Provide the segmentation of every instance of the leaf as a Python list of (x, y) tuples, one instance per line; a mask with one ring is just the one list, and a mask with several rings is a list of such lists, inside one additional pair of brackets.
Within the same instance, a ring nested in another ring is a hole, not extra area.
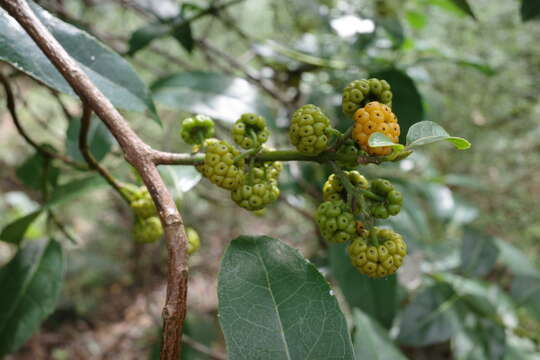
[(465, 139), (457, 137), (452, 137), (439, 125), (431, 121), (423, 121), (412, 125), (408, 132), (406, 140), (407, 148), (411, 148), (446, 140), (452, 143), (457, 149), (462, 150), (470, 148), (471, 144)]
[(186, 192), (190, 190), (198, 184), (202, 177), (201, 173), (196, 170), (195, 167), (189, 166), (160, 166), (159, 170), (165, 181), (168, 185), (173, 185), (177, 193), (181, 193)]
[[(87, 135), (87, 142), (92, 154), (97, 161), (101, 161), (110, 151), (114, 140), (104, 123), (98, 119), (94, 119), (91, 123)], [(80, 120), (76, 119), (72, 119), (69, 124), (66, 132), (65, 145), (66, 152), (68, 156), (77, 161), (81, 162), (85, 161), (79, 149), (79, 144)]]
[(17, 245), (23, 240), (25, 234), (32, 223), (38, 218), (42, 211), (41, 209), (23, 216), (8, 224), (3, 228), (0, 234), (0, 240)]
[(540, 276), (540, 272), (530, 260), (526, 254), (521, 251), (511, 244), (502, 240), (497, 238), (496, 240), (496, 244), (500, 252), (499, 258), (500, 262), (507, 266), (511, 270), (514, 275), (533, 276)]
[(405, 73), (400, 70), (391, 67), (390, 69), (370, 74), (370, 76), (388, 81), (391, 86), (392, 94), (393, 92), (392, 110), (398, 118), (401, 130), (400, 142), (404, 144), (405, 136), (410, 126), (419, 121), (423, 120), (424, 116), (424, 110), (421, 96), (413, 80)]
[(412, 300), (405, 309), (402, 316), (399, 333), (397, 340), (400, 344), (415, 346), (423, 346), (442, 342), (447, 340), (454, 334), (457, 329), (457, 320), (456, 305), (459, 299), (448, 285), (442, 284), (436, 284), (426, 288)]
[(0, 301), (0, 356), (16, 351), (39, 327), (41, 323), (54, 310), (60, 291), (64, 274), (64, 261), (62, 248), (59, 243), (52, 239), (46, 242), (33, 242), (19, 251), (15, 257), (4, 267), (0, 269), (0, 286), (2, 293)]
[(492, 270), (495, 265), (499, 251), (492, 236), (478, 231), (471, 228), (466, 228), (463, 235), (462, 241), (460, 270), (465, 276), (472, 277), (481, 277), (486, 275)]
[[(151, 116), (159, 123), (159, 119), (154, 104), (146, 88), (129, 63), (87, 33), (73, 26), (58, 19), (34, 3), (28, 2), (36, 15), (52, 34), (95, 84), (114, 105), (127, 110), (140, 111), (148, 110)], [(68, 94), (75, 95), (72, 89), (48, 59), (16, 21), (2, 9), (0, 10), (0, 58), (39, 81), (57, 90)]]
[(193, 51), (195, 43), (192, 32), (191, 23), (189, 22), (184, 22), (179, 25), (174, 27), (172, 32), (172, 36), (190, 53)]
[(427, 18), (423, 13), (414, 11), (407, 11), (406, 14), (406, 19), (413, 29), (419, 30), (423, 28), (424, 28), (427, 23)]
[(342, 244), (332, 244), (329, 246), (330, 256), (330, 264), (332, 273), (348, 303), (351, 308), (358, 308), (375, 319), (379, 324), (388, 329), (391, 327), (397, 310), (397, 276), (393, 275), (383, 279), (373, 279), (359, 273), (351, 264), (346, 252), (346, 246)]
[(534, 314), (539, 321), (540, 319), (540, 276), (518, 276), (512, 280), (511, 296), (514, 298), (518, 306), (524, 306), (530, 309), (532, 314)]
[(157, 80), (151, 87), (156, 101), (175, 109), (202, 114), (234, 123), (243, 113), (249, 112), (264, 116), (267, 120), (271, 120), (274, 112), (266, 106), (262, 97), (254, 86), (243, 79), (218, 73), (202, 72), (196, 71), (176, 73)]
[(91, 176), (79, 178), (58, 186), (52, 192), (50, 198), (48, 202), (45, 206), (45, 208), (56, 206), (68, 201), (84, 192), (103, 186), (107, 185), (104, 179), (98, 175), (91, 175)]
[(132, 33), (128, 43), (129, 48), (126, 55), (132, 56), (139, 51), (143, 49), (149, 45), (152, 41), (170, 34), (171, 28), (169, 24), (166, 24), (159, 22), (144, 25)]
[[(43, 179), (45, 175), (44, 170), (46, 160), (41, 153), (35, 152), (25, 160), (23, 164), (16, 169), (17, 178), (25, 185), (33, 189), (42, 189), (43, 183)], [(47, 172), (48, 184), (55, 184), (58, 178), (60, 171), (49, 162)]]
[(355, 309), (353, 313), (353, 321), (355, 326), (354, 345), (355, 352), (359, 359), (382, 360), (405, 360), (407, 359), (393, 343), (386, 330), (364, 313), (357, 309)]
[(223, 258), (218, 282), (219, 312), (220, 323), (224, 333), (230, 359), (269, 359), (273, 360), (288, 359), (354, 359), (353, 351), (345, 319), (327, 282), (314, 266), (291, 247), (277, 240), (267, 237), (242, 236), (232, 241)]
[(463, 5), (464, 1), (466, 4), (466, 0), (428, 0), (428, 2), (443, 9), (456, 15), (463, 16), (470, 15), (475, 18), (472, 14), (472, 10), (469, 14), (467, 8), (471, 9), (467, 4)]
[(405, 147), (401, 144), (397, 143), (398, 144), (395, 143), (390, 139), (382, 133), (376, 132), (371, 134), (368, 140), (368, 145), (371, 147), (386, 147), (388, 146), (399, 151), (403, 150), (404, 148)]
[(499, 326), (491, 321), (484, 319), (475, 319), (474, 324), (465, 327), (452, 338), (452, 351), (455, 360), (499, 360), (503, 359), (506, 352), (506, 336), (504, 327)]
[(523, 21), (528, 21), (539, 17), (540, 15), (540, 2), (537, 0), (522, 0), (521, 9), (520, 8), (521, 17)]
[(400, 21), (399, 17), (395, 16), (384, 16), (386, 17), (381, 17), (377, 19), (377, 25), (378, 25), (385, 29), (388, 34), (394, 43), (395, 48), (399, 48), (403, 44), (405, 37), (403, 28)]
[(470, 16), (474, 19), (476, 20), (476, 18), (470, 6), (467, 1), (468, 0), (451, 0), (455, 5), (465, 13)]

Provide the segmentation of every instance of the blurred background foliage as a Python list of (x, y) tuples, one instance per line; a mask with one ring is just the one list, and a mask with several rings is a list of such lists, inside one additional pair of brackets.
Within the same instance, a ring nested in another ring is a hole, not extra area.
[[(404, 133), (415, 121), (434, 120), (451, 133), (469, 139), (474, 146), (467, 152), (452, 151), (447, 143), (424, 148), (400, 163), (361, 167), (367, 177), (385, 177), (397, 183), (406, 198), (403, 213), (386, 223), (404, 235), (411, 252), (398, 278), (371, 281), (355, 272), (339, 245), (328, 247), (320, 241), (312, 216), (321, 198), (321, 186), (330, 172), (319, 165), (290, 163), (281, 179), (282, 199), (259, 218), (235, 206), (227, 193), (214, 187), (190, 167), (162, 167), (162, 172), (177, 198), (186, 223), (199, 231), (203, 249), (192, 257), (185, 359), (212, 359), (206, 352), (226, 353), (217, 319), (216, 279), (221, 256), (230, 239), (242, 234), (263, 234), (278, 238), (300, 249), (334, 285), (349, 322), (358, 355), (385, 347), (383, 359), (540, 359), (540, 209), (540, 122), (540, 83), (539, 10), (534, 1), (480, 0), (374, 0), (356, 1), (334, 0), (232, 0), (150, 1), (44, 0), (36, 3), (60, 19), (91, 34), (129, 61), (151, 91), (159, 116), (126, 110), (122, 111), (138, 134), (151, 145), (165, 151), (190, 152), (190, 148), (179, 140), (179, 121), (192, 113), (202, 113), (218, 119), (217, 135), (227, 139), (230, 125), (243, 111), (265, 115), (272, 128), (271, 145), (276, 148), (288, 147), (287, 130), (291, 111), (307, 102), (319, 105), (341, 131), (351, 124), (340, 110), (341, 90), (353, 79), (374, 76), (388, 80), (394, 93), (394, 108)], [(6, 264), (16, 252), (15, 242), (31, 242), (53, 232), (68, 251), (66, 278), (58, 308), (13, 359), (55, 358), (127, 358), (155, 357), (166, 270), (165, 244), (136, 245), (130, 240), (131, 213), (118, 196), (94, 176), (36, 154), (17, 133), (2, 100), (0, 116), (0, 222), (0, 264)], [(0, 67), (15, 88), (23, 128), (38, 142), (81, 162), (77, 144), (80, 110), (77, 99), (45, 88), (6, 61)], [(105, 127), (95, 120), (89, 136), (93, 154), (125, 182), (138, 182)], [(36, 210), (49, 199), (41, 191), (45, 177), (52, 191), (69, 195), (54, 206), (54, 219)], [(376, 335), (370, 341), (360, 335), (366, 329)], [(85, 50), (73, 42), (73, 51), (83, 56)], [(21, 227), (20, 218), (30, 219)], [(77, 180), (77, 187), (65, 188)]]

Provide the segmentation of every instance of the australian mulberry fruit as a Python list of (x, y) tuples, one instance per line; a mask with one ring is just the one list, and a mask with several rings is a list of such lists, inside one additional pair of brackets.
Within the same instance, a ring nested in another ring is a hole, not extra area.
[(186, 233), (188, 242), (188, 246), (187, 251), (189, 256), (190, 255), (197, 251), (200, 247), (200, 239), (199, 235), (196, 230), (190, 227), (186, 227)]
[(320, 229), (321, 233), (326, 240), (330, 242), (341, 243), (351, 240), (356, 233), (356, 226), (353, 213), (349, 212), (345, 203), (341, 200), (335, 201), (324, 201), (318, 208), (316, 214), (316, 219)]
[(364, 151), (371, 155), (376, 155), (381, 156), (390, 154), (392, 147), (370, 147), (368, 144), (369, 137), (376, 132), (382, 133), (395, 143), (399, 141), (400, 128), (395, 115), (389, 107), (379, 102), (374, 101), (369, 103), (364, 107), (357, 110), (354, 114), (354, 124), (352, 137)]
[(353, 169), (358, 167), (358, 158), (361, 152), (360, 148), (353, 139), (347, 139), (345, 143), (338, 148), (337, 153), (338, 158), (337, 163), (341, 168), (348, 169)]
[(328, 144), (329, 138), (326, 131), (331, 127), (329, 119), (324, 114), (321, 109), (314, 105), (309, 104), (303, 106), (294, 112), (289, 132), (289, 137), (292, 144), (302, 153), (310, 155), (316, 155), (325, 150)]
[(398, 214), (401, 209), (403, 201), (403, 195), (397, 190), (396, 190), (390, 181), (383, 179), (377, 179), (372, 181), (371, 186), (371, 191), (383, 199), (382, 201), (371, 201), (371, 215), (375, 217), (384, 219)]
[(249, 113), (245, 113), (235, 123), (231, 130), (233, 139), (236, 144), (244, 149), (247, 149), (259, 147), (267, 141), (269, 136), (269, 131), (266, 125), (265, 119), (263, 117)]
[(395, 273), (402, 264), (403, 260), (407, 253), (407, 246), (402, 236), (388, 229), (381, 229), (374, 227), (364, 236), (357, 236), (348, 247), (348, 253), (352, 264), (361, 273), (373, 278), (378, 278), (387, 276)]
[(377, 101), (386, 105), (391, 106), (392, 94), (389, 83), (384, 80), (380, 80), (373, 78), (368, 80), (366, 79), (351, 81), (344, 90), (342, 96), (342, 109), (345, 114), (352, 117), (355, 112), (360, 108), (364, 107), (368, 102)]
[(159, 240), (163, 235), (163, 229), (160, 221), (157, 216), (151, 216), (151, 217), (144, 219), (137, 217), (133, 228), (133, 237), (136, 242), (141, 243), (151, 243)]
[(141, 186), (138, 190), (134, 195), (134, 196), (131, 200), (130, 205), (136, 215), (141, 218), (144, 219), (157, 215), (157, 211), (154, 203), (150, 195), (150, 194), (145, 186)]
[(204, 145), (206, 148), (204, 162), (199, 168), (203, 175), (216, 185), (228, 190), (234, 190), (242, 184), (244, 177), (244, 173), (243, 169), (244, 165), (244, 160), (239, 160), (236, 164), (233, 159), (240, 153), (232, 145), (222, 140), (212, 138), (205, 141)]
[(196, 116), (187, 118), (182, 121), (181, 127), (180, 134), (183, 140), (187, 143), (193, 145), (198, 144), (202, 144), (206, 138), (210, 138), (214, 136), (214, 123), (212, 119), (207, 116), (201, 115), (196, 115)]
[(278, 183), (278, 178), (282, 168), (282, 164), (278, 162), (268, 162), (252, 168), (250, 173), (245, 176), (243, 184), (231, 192), (231, 198), (236, 204), (248, 210), (253, 211), (261, 210), (278, 198), (280, 194)]

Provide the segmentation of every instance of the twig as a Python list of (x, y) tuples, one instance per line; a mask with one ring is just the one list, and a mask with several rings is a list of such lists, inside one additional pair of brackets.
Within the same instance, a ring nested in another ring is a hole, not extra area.
[(160, 356), (162, 360), (177, 360), (179, 355), (186, 309), (187, 285), (188, 273), (187, 240), (181, 216), (171, 195), (161, 177), (154, 162), (151, 147), (141, 140), (111, 103), (95, 85), (39, 20), (24, 0), (0, 0), (0, 4), (21, 26), (30, 36), (73, 89), (83, 102), (89, 106), (106, 125), (118, 142), (127, 161), (138, 170), (156, 205), (164, 229), (169, 261), (166, 299), (163, 311), (164, 325), (162, 347)]
[(70, 233), (65, 226), (58, 218), (55, 213), (51, 210), (49, 210), (48, 213), (51, 219), (56, 226), (72, 244), (76, 245), (80, 242), (75, 238), (75, 236)]
[(57, 153), (37, 143), (30, 137), (22, 126), (17, 113), (15, 98), (10, 83), (2, 73), (0, 73), (0, 81), (4, 88), (6, 95), (6, 102), (8, 110), (10, 113), (16, 129), (26, 142), (37, 151), (49, 157), (58, 159), (70, 166), (79, 170), (88, 170), (87, 166), (76, 161), (62, 154)]
[(101, 166), (97, 160), (94, 157), (89, 148), (87, 140), (87, 136), (91, 123), (91, 119), (92, 109), (83, 102), (83, 113), (81, 119), (80, 129), (79, 136), (79, 149), (84, 158), (91, 168), (97, 171), (107, 182), (111, 187), (115, 189), (120, 196), (129, 203), (130, 200), (125, 192), (121, 189), (120, 185), (108, 171), (108, 170)]

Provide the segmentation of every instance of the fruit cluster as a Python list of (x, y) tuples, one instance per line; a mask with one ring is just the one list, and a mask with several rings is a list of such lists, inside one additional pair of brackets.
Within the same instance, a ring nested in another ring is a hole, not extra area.
[(282, 164), (278, 162), (264, 163), (258, 166), (254, 166), (245, 178), (244, 184), (231, 192), (231, 198), (236, 204), (248, 210), (253, 211), (261, 210), (278, 198), (280, 194), (278, 183), (278, 178), (282, 169)]
[(327, 148), (329, 139), (328, 134), (328, 130), (331, 126), (329, 120), (319, 107), (309, 104), (303, 106), (294, 112), (289, 132), (289, 137), (292, 144), (302, 153), (310, 155), (317, 155)]
[(400, 127), (397, 122), (397, 118), (389, 107), (376, 101), (367, 103), (364, 107), (357, 110), (354, 114), (354, 125), (352, 135), (353, 138), (364, 151), (371, 155), (375, 155), (379, 156), (388, 155), (391, 151), (391, 147), (371, 147), (368, 143), (369, 137), (376, 132), (383, 134), (397, 144), (400, 133)]
[(235, 157), (239, 156), (239, 151), (226, 141), (210, 138), (205, 141), (204, 145), (206, 152), (203, 165), (200, 168), (204, 176), (208, 178), (213, 183), (218, 186), (228, 190), (234, 190), (242, 184), (244, 177), (244, 160), (234, 161)]
[(377, 195), (382, 198), (382, 201), (372, 201), (371, 211), (372, 217), (385, 219), (391, 216), (397, 215), (401, 209), (403, 201), (403, 195), (397, 190), (396, 190), (390, 181), (383, 179), (377, 179), (371, 182), (371, 190)]
[(249, 113), (245, 113), (235, 123), (231, 130), (233, 141), (239, 146), (244, 149), (256, 148), (264, 144), (268, 139), (269, 135), (269, 131), (266, 125), (265, 119), (263, 117)]
[(144, 186), (138, 187), (131, 184), (122, 184), (121, 189), (129, 200), (132, 209), (135, 215), (133, 230), (133, 237), (136, 242), (141, 243), (149, 243), (157, 241), (163, 236), (163, 229), (154, 203), (146, 187)]
[(356, 234), (356, 226), (354, 216), (350, 211), (345, 203), (341, 200), (332, 200), (321, 203), (316, 212), (316, 219), (322, 235), (327, 241), (337, 243), (343, 243), (351, 239)]
[(187, 143), (191, 145), (202, 144), (205, 139), (209, 138), (214, 136), (214, 123), (211, 118), (204, 115), (196, 115), (196, 116), (187, 118), (182, 121), (181, 127), (180, 134), (183, 140)]
[(364, 79), (352, 81), (344, 90), (342, 96), (342, 110), (346, 115), (351, 116), (360, 108), (373, 101), (377, 101), (386, 105), (391, 106), (392, 98), (392, 94), (390, 86), (386, 81), (373, 78), (371, 79)]

